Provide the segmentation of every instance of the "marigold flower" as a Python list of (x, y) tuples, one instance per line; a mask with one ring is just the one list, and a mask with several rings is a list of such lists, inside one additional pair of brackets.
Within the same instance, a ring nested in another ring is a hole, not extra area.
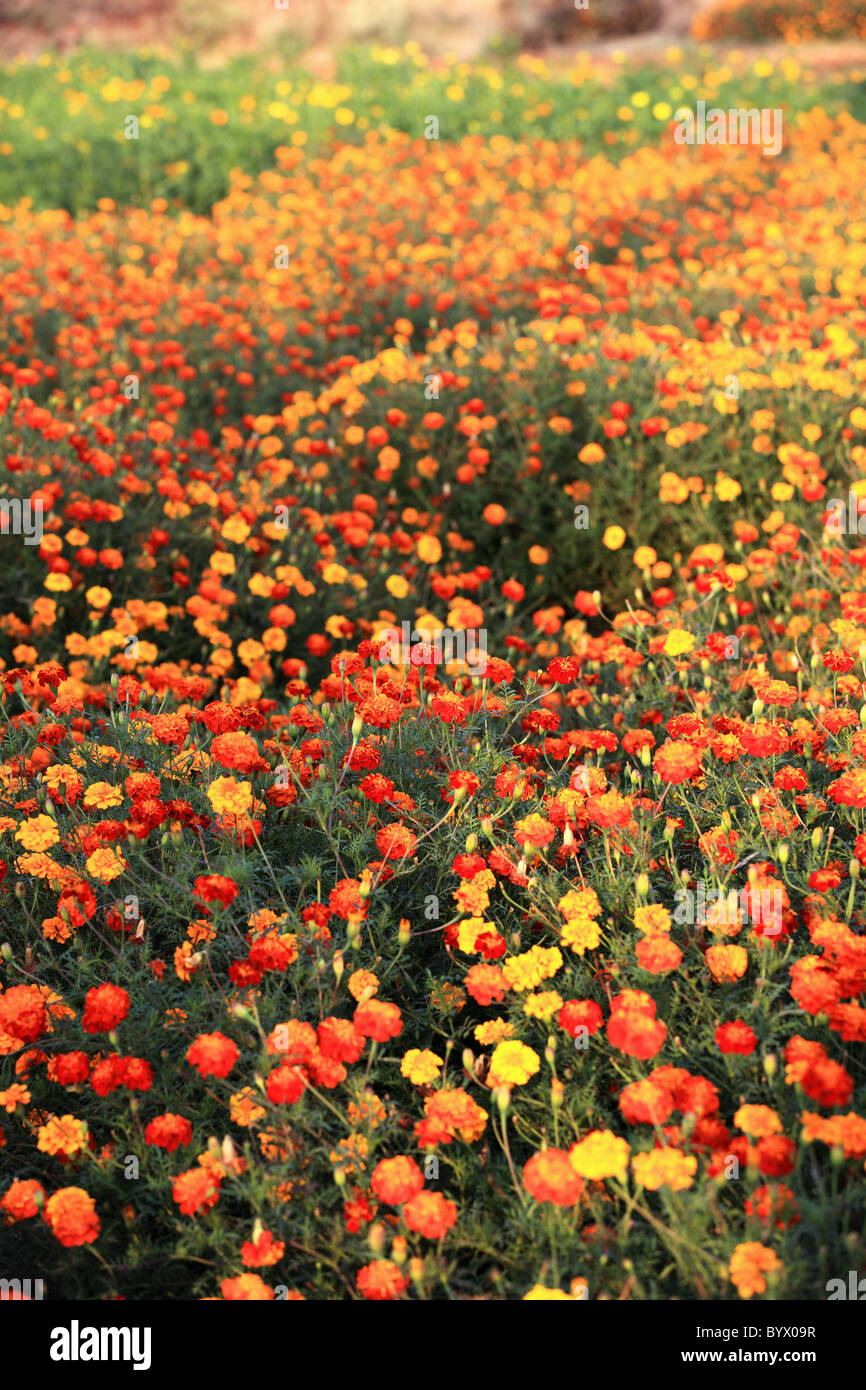
[(441, 1239), (457, 1222), (457, 1205), (437, 1192), (422, 1191), (409, 1200), (403, 1208), (402, 1215), (404, 1222), (409, 1228), (430, 1239)]
[(572, 1165), (566, 1152), (557, 1148), (549, 1148), (535, 1155), (526, 1162), (523, 1171), (523, 1182), (526, 1189), (536, 1201), (548, 1201), (557, 1206), (568, 1207), (575, 1205), (580, 1199), (584, 1190), (584, 1183)]
[(403, 1273), (395, 1263), (389, 1260), (375, 1260), (358, 1271), (356, 1278), (357, 1287), (365, 1298), (372, 1301), (391, 1301), (400, 1298), (410, 1282), (409, 1275)]
[(74, 1186), (60, 1189), (46, 1201), (43, 1210), (43, 1217), (62, 1246), (68, 1248), (93, 1243), (99, 1235), (100, 1223), (93, 1200), (85, 1190)]
[(756, 1293), (764, 1293), (768, 1285), (764, 1275), (782, 1270), (782, 1264), (775, 1252), (758, 1242), (746, 1242), (737, 1245), (730, 1259), (729, 1266), (730, 1278), (735, 1285), (741, 1298), (747, 1299)]
[(407, 1156), (399, 1156), (394, 1158), (380, 1160), (373, 1172), (370, 1184), (376, 1196), (382, 1201), (392, 1205), (402, 1205), (423, 1190), (424, 1179), (423, 1174), (413, 1159)]
[(109, 1032), (129, 1014), (130, 999), (126, 989), (107, 983), (90, 989), (86, 995), (82, 1026), (89, 1033)]
[(204, 1077), (209, 1075), (224, 1077), (228, 1075), (240, 1055), (239, 1048), (232, 1040), (219, 1032), (199, 1035), (186, 1051), (186, 1060), (199, 1071), (200, 1076)]
[(424, 1085), (436, 1081), (439, 1071), (443, 1064), (443, 1060), (430, 1050), (411, 1049), (404, 1056), (401, 1063), (401, 1074), (407, 1077), (413, 1084)]
[(540, 1069), (540, 1061), (537, 1054), (530, 1048), (520, 1042), (512, 1040), (503, 1042), (496, 1047), (492, 1056), (487, 1081), (489, 1086), (511, 1086), (525, 1084)]
[(705, 954), (707, 965), (714, 979), (721, 983), (733, 983), (744, 975), (748, 967), (748, 954), (745, 948), (735, 945), (716, 945), (708, 948)]
[(569, 1159), (576, 1172), (586, 1180), (599, 1180), (612, 1177), (626, 1178), (630, 1149), (626, 1140), (616, 1136), (609, 1130), (593, 1132), (572, 1146), (569, 1152)]
[(632, 1167), (636, 1180), (643, 1186), (650, 1190), (656, 1190), (663, 1186), (669, 1186), (674, 1192), (690, 1187), (697, 1169), (697, 1159), (692, 1155), (687, 1155), (677, 1148), (657, 1148), (648, 1152), (635, 1155), (632, 1161)]

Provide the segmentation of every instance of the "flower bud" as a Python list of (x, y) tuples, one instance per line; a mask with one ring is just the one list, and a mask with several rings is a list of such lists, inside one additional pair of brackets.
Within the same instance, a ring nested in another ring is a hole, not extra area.
[(779, 845), (778, 852), (778, 861), (783, 866), (787, 865), (790, 855), (789, 845), (784, 842)]
[(398, 942), (401, 947), (406, 946), (409, 942), (411, 938), (411, 925), (408, 919), (401, 918), (398, 927)]
[(763, 1059), (763, 1070), (768, 1079), (772, 1081), (777, 1071), (777, 1058), (775, 1053), (766, 1053)]
[(465, 844), (466, 853), (471, 854), (477, 849), (478, 843), (478, 838), (476, 834), (473, 833), (468, 835)]
[(360, 714), (356, 714), (351, 726), (352, 743), (354, 747), (360, 738), (364, 724), (363, 718)]
[(368, 1245), (373, 1254), (378, 1257), (382, 1255), (385, 1249), (386, 1237), (385, 1226), (380, 1222), (376, 1222), (371, 1225), (368, 1235)]
[(817, 850), (821, 844), (823, 836), (823, 830), (819, 827), (815, 827), (811, 836), (811, 845), (814, 850)]

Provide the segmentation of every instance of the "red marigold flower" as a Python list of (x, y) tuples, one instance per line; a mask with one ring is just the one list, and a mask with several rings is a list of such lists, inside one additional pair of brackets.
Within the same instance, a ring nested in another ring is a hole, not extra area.
[(159, 714), (151, 721), (151, 729), (156, 740), (162, 744), (179, 748), (185, 743), (189, 730), (189, 721), (186, 716), (178, 714)]
[(843, 648), (835, 648), (824, 653), (823, 664), (826, 669), (839, 673), (845, 674), (852, 670), (855, 664), (855, 658)]
[(390, 1205), (400, 1205), (408, 1201), (422, 1191), (424, 1182), (423, 1174), (413, 1159), (408, 1156), (399, 1156), (389, 1159), (384, 1159), (379, 1162), (373, 1172), (371, 1180), (372, 1190), (380, 1200)]
[(761, 1172), (768, 1177), (784, 1177), (793, 1171), (796, 1160), (796, 1146), (792, 1140), (781, 1134), (775, 1134), (761, 1138), (757, 1143), (758, 1165)]
[(192, 1139), (192, 1125), (184, 1116), (167, 1112), (150, 1121), (145, 1129), (145, 1142), (163, 1148), (170, 1153), (182, 1145), (188, 1145)]
[(596, 1001), (588, 1000), (568, 1000), (560, 1010), (557, 1016), (558, 1025), (568, 1034), (573, 1037), (577, 1037), (581, 1029), (585, 1028), (588, 1035), (596, 1033), (601, 1027), (603, 1023), (603, 1016), (602, 1011)]
[(234, 1041), (219, 1032), (208, 1034), (199, 1034), (186, 1053), (186, 1060), (199, 1071), (200, 1076), (213, 1075), (219, 1077), (226, 1077), (232, 1069), (240, 1054), (239, 1049)]
[(193, 896), (203, 903), (219, 901), (225, 909), (233, 902), (239, 891), (236, 883), (231, 879), (217, 875), (207, 875), (196, 878), (193, 887)]
[(548, 1201), (557, 1206), (564, 1207), (574, 1206), (581, 1198), (585, 1184), (573, 1167), (566, 1151), (556, 1148), (549, 1148), (535, 1155), (526, 1162), (523, 1171), (523, 1182), (526, 1189), (536, 1201)]
[(82, 1026), (84, 1030), (91, 1033), (108, 1032), (127, 1016), (130, 1006), (130, 999), (126, 990), (111, 983), (107, 983), (90, 989), (86, 995)]
[(741, 1020), (735, 1020), (718, 1026), (715, 1031), (715, 1043), (723, 1053), (728, 1054), (733, 1053), (747, 1055), (753, 1053), (757, 1045), (757, 1037), (753, 1029)]
[(268, 1098), (276, 1104), (294, 1104), (299, 1101), (306, 1087), (306, 1078), (301, 1067), (283, 1064), (270, 1073), (266, 1086)]

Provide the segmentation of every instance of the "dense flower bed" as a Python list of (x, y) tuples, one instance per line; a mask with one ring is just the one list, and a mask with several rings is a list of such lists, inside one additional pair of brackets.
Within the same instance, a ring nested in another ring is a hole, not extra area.
[(692, 26), (693, 36), (703, 40), (741, 40), (780, 39), (792, 44), (825, 39), (866, 38), (866, 16), (856, 0), (833, 0), (817, 6), (809, 0), (722, 0), (696, 16)]
[(614, 167), (571, 144), (474, 137), (438, 146), (391, 132), (318, 155), (287, 145), (259, 178), (237, 172), (211, 216), (102, 203), (86, 216), (18, 207), (3, 218), (0, 419), (6, 498), (42, 504), (41, 534), (2, 534), (3, 728), (0, 774), (0, 1208), (15, 1269), (39, 1269), (57, 1298), (824, 1298), (827, 1281), (861, 1265), (866, 1145), (866, 944), (860, 874), (866, 859), (866, 581), (856, 499), (866, 493), (864, 127), (817, 111), (793, 124), (779, 162), (747, 149), (641, 147)]

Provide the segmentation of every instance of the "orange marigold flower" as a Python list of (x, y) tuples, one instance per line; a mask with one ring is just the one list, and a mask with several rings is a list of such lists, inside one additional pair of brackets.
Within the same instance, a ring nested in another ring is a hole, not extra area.
[(548, 1201), (557, 1206), (566, 1207), (574, 1206), (581, 1198), (584, 1188), (584, 1183), (570, 1162), (568, 1153), (558, 1148), (549, 1148), (535, 1155), (526, 1162), (523, 1171), (523, 1182), (526, 1189), (536, 1201)]
[(219, 1032), (208, 1034), (200, 1034), (186, 1052), (186, 1060), (199, 1071), (200, 1077), (211, 1075), (225, 1078), (232, 1069), (240, 1054), (239, 1049), (232, 1040)]
[(751, 1138), (758, 1139), (782, 1132), (782, 1124), (775, 1110), (767, 1106), (758, 1104), (748, 1104), (740, 1106), (734, 1116), (733, 1123)]
[(418, 1166), (412, 1158), (407, 1156), (399, 1156), (394, 1158), (381, 1160), (373, 1171), (371, 1183), (375, 1195), (382, 1201), (392, 1205), (399, 1205), (408, 1201), (423, 1189), (424, 1177)]
[(260, 1276), (253, 1273), (246, 1273), (239, 1276), (222, 1280), (220, 1287), (223, 1300), (232, 1301), (268, 1301), (275, 1299), (275, 1291), (262, 1280)]
[(402, 1211), (403, 1219), (408, 1227), (430, 1239), (440, 1239), (457, 1223), (457, 1205), (437, 1192), (421, 1191), (407, 1202)]
[(741, 1298), (747, 1299), (756, 1293), (760, 1294), (766, 1291), (767, 1285), (765, 1274), (780, 1271), (782, 1267), (781, 1261), (772, 1249), (757, 1242), (746, 1242), (737, 1245), (729, 1261), (729, 1274)]
[(710, 972), (716, 981), (722, 983), (733, 983), (744, 975), (748, 967), (748, 954), (745, 948), (737, 945), (716, 945), (708, 948), (705, 957)]
[(408, 1274), (404, 1274), (396, 1264), (389, 1260), (376, 1260), (363, 1267), (356, 1276), (357, 1287), (365, 1298), (372, 1301), (387, 1301), (399, 1299), (410, 1282)]
[(654, 768), (665, 782), (677, 784), (687, 781), (701, 771), (701, 751), (688, 742), (681, 740), (669, 740), (656, 751), (653, 761)]
[(60, 1189), (45, 1202), (43, 1214), (54, 1235), (63, 1247), (74, 1247), (95, 1242), (100, 1232), (100, 1223), (93, 1200), (85, 1190), (74, 1186)]
[(219, 1198), (223, 1173), (199, 1167), (181, 1172), (175, 1179), (172, 1188), (172, 1196), (182, 1214), (193, 1215), (200, 1211), (206, 1211), (215, 1206)]

